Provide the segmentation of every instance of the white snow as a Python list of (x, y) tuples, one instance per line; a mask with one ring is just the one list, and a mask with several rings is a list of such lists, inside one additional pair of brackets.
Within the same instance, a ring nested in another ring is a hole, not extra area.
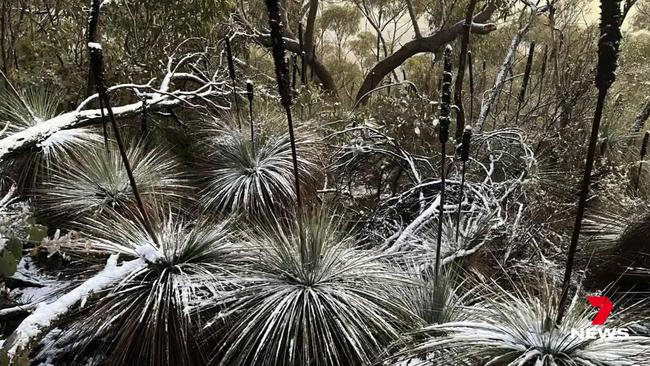
[(145, 244), (135, 247), (135, 251), (139, 256), (145, 260), (150, 263), (155, 263), (159, 261), (162, 257), (160, 253), (153, 245), (149, 244)]
[(96, 42), (90, 42), (89, 41), (88, 46), (91, 49), (95, 49), (102, 50), (102, 45)]
[(48, 304), (44, 303), (40, 304), (31, 315), (24, 319), (14, 332), (9, 342), (9, 349), (6, 351), (10, 359), (14, 357), (19, 349), (25, 349), (33, 338), (37, 337), (41, 332), (49, 327), (55, 319), (68, 312), (76, 303), (83, 302), (92, 293), (105, 289), (146, 265), (145, 261), (141, 258), (125, 262), (121, 266), (117, 266), (118, 255), (112, 255), (108, 260), (105, 268), (94, 276), (84, 282), (79, 286), (59, 298), (53, 302)]

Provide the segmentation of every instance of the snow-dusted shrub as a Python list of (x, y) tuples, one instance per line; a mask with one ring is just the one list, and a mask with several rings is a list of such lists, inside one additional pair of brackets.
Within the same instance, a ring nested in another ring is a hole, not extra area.
[[(571, 301), (561, 325), (556, 324), (558, 310), (559, 294), (551, 284), (542, 279), (538, 284), (513, 285), (513, 289), (509, 290), (495, 283), (480, 283), (481, 297), (477, 303), (464, 309), (466, 319), (433, 325), (423, 328), (420, 333), (430, 335), (428, 339), (412, 345), (407, 353), (436, 355), (427, 359), (412, 363), (412, 365), (454, 365), (464, 360), (470, 359), (482, 364), (515, 366), (520, 365), (551, 366), (591, 366), (595, 365), (624, 366), (641, 365), (650, 362), (647, 350), (650, 345), (650, 337), (641, 335), (604, 339), (600, 337), (585, 339), (571, 331), (590, 328), (597, 309), (589, 305), (583, 293), (578, 292)], [(633, 328), (635, 321), (643, 317), (642, 308), (638, 306), (620, 307), (615, 304), (615, 310), (607, 321), (605, 328)]]
[(151, 237), (142, 225), (131, 219), (110, 211), (109, 220), (96, 220), (89, 223), (93, 238), (87, 242), (61, 249), (83, 254), (118, 254), (126, 258), (142, 258), (147, 264), (132, 272), (111, 289), (97, 295), (98, 299), (86, 306), (86, 311), (74, 317), (58, 338), (45, 346), (52, 349), (63, 348), (67, 350), (63, 355), (67, 359), (82, 358), (91, 355), (111, 365), (194, 365), (205, 364), (204, 354), (200, 351), (201, 333), (197, 320), (191, 317), (191, 308), (205, 301), (210, 302), (223, 291), (227, 290), (246, 259), (246, 255), (231, 233), (228, 223), (214, 224), (200, 220), (188, 221), (169, 213), (162, 213), (152, 216), (156, 241)]
[(212, 364), (235, 365), (365, 365), (378, 358), (391, 343), (399, 339), (400, 333), (417, 321), (417, 317), (410, 311), (397, 288), (410, 283), (410, 279), (388, 263), (382, 255), (374, 251), (358, 249), (356, 239), (342, 231), (337, 221), (321, 213), (304, 222), (303, 240), (296, 231), (279, 228), (247, 237), (256, 253), (244, 287), (231, 293), (222, 301), (231, 303), (228, 319), (235, 323), (225, 337), (223, 346), (215, 352)]
[[(43, 188), (38, 190), (39, 196), (38, 202), (47, 219), (56, 222), (77, 220), (83, 220), (89, 217), (96, 217), (107, 209), (123, 211), (129, 207), (135, 207), (135, 198), (118, 149), (115, 143), (110, 142), (107, 150), (103, 143), (77, 149), (52, 167), (49, 179), (44, 182)], [(128, 149), (127, 154), (140, 195), (146, 203), (152, 204), (153, 200), (170, 202), (185, 197), (188, 188), (183, 180), (180, 166), (163, 147), (149, 148), (143, 143), (134, 144)]]
[[(270, 216), (274, 214), (284, 214), (296, 204), (296, 197), (290, 137), (288, 133), (264, 132), (256, 135), (253, 145), (249, 134), (215, 121), (212, 126), (203, 131), (201, 167), (199, 174), (204, 187), (200, 193), (200, 202), (205, 209), (223, 214), (232, 213), (241, 213), (251, 217)], [(314, 143), (306, 134), (299, 134), (296, 141), (298, 152), (298, 165), (302, 196), (314, 195), (321, 174), (315, 158)]]
[[(42, 122), (57, 117), (58, 113), (57, 109), (60, 98), (58, 94), (45, 89), (29, 90), (22, 92), (9, 87), (0, 92), (0, 139), (32, 127), (41, 125), (47, 128)], [(91, 128), (74, 128), (76, 129), (62, 130), (58, 131), (37, 144), (37, 149), (32, 152), (28, 152), (11, 163), (4, 165), (2, 169), (5, 174), (11, 175), (22, 183), (27, 179), (37, 179), (39, 175), (45, 172), (44, 168), (49, 167), (53, 163), (64, 157), (71, 151), (86, 144), (101, 141), (102, 137)]]

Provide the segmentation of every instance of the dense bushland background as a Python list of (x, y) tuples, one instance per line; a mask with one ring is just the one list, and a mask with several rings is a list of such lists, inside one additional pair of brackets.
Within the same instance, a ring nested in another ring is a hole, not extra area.
[[(278, 2), (287, 68), (283, 71), (273, 30), (272, 1), (142, 1), (0, 0), (0, 345), (0, 365), (363, 365), (367, 364), (514, 365), (635, 365), (647, 363), (650, 346), (645, 298), (650, 276), (650, 167), (646, 160), (650, 107), (650, 0), (601, 1), (621, 10), (613, 16), (622, 32), (616, 80), (608, 91), (596, 140), (589, 140), (599, 92), (594, 82), (607, 16), (596, 1), (416, 0), (285, 0)], [(587, 294), (607, 294), (617, 305), (607, 326), (629, 329), (631, 338), (583, 341), (570, 330), (589, 326), (596, 311), (586, 301)], [(567, 261), (589, 142), (596, 147), (576, 259)], [(560, 300), (563, 287), (569, 291), (569, 301)], [(98, 52), (103, 55), (102, 73), (97, 67)], [(569, 281), (561, 281), (570, 262)], [(441, 145), (446, 127), (451, 138)]]

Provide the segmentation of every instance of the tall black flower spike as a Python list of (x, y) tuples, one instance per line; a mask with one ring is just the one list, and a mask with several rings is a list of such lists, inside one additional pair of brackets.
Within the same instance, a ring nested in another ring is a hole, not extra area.
[(441, 108), (439, 120), (439, 139), (441, 143), (447, 143), (449, 136), (449, 128), (451, 120), (450, 117), (452, 105), (451, 104), (452, 67), (451, 56), (452, 49), (450, 45), (445, 48), (444, 55), (444, 67), (442, 85), (442, 93)]
[(608, 89), (616, 79), (616, 71), (618, 64), (619, 49), (622, 36), (620, 28), (621, 18), (621, 13), (620, 0), (601, 0), (601, 7), (600, 37), (598, 45), (598, 56), (599, 54), (595, 84), (599, 90)]

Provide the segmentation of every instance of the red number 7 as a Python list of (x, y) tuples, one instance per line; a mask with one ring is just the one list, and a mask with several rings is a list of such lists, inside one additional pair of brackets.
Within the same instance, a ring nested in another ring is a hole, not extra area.
[(587, 299), (592, 306), (600, 308), (598, 312), (592, 322), (592, 325), (600, 325), (604, 324), (613, 309), (613, 305), (609, 298), (605, 296), (587, 296)]

